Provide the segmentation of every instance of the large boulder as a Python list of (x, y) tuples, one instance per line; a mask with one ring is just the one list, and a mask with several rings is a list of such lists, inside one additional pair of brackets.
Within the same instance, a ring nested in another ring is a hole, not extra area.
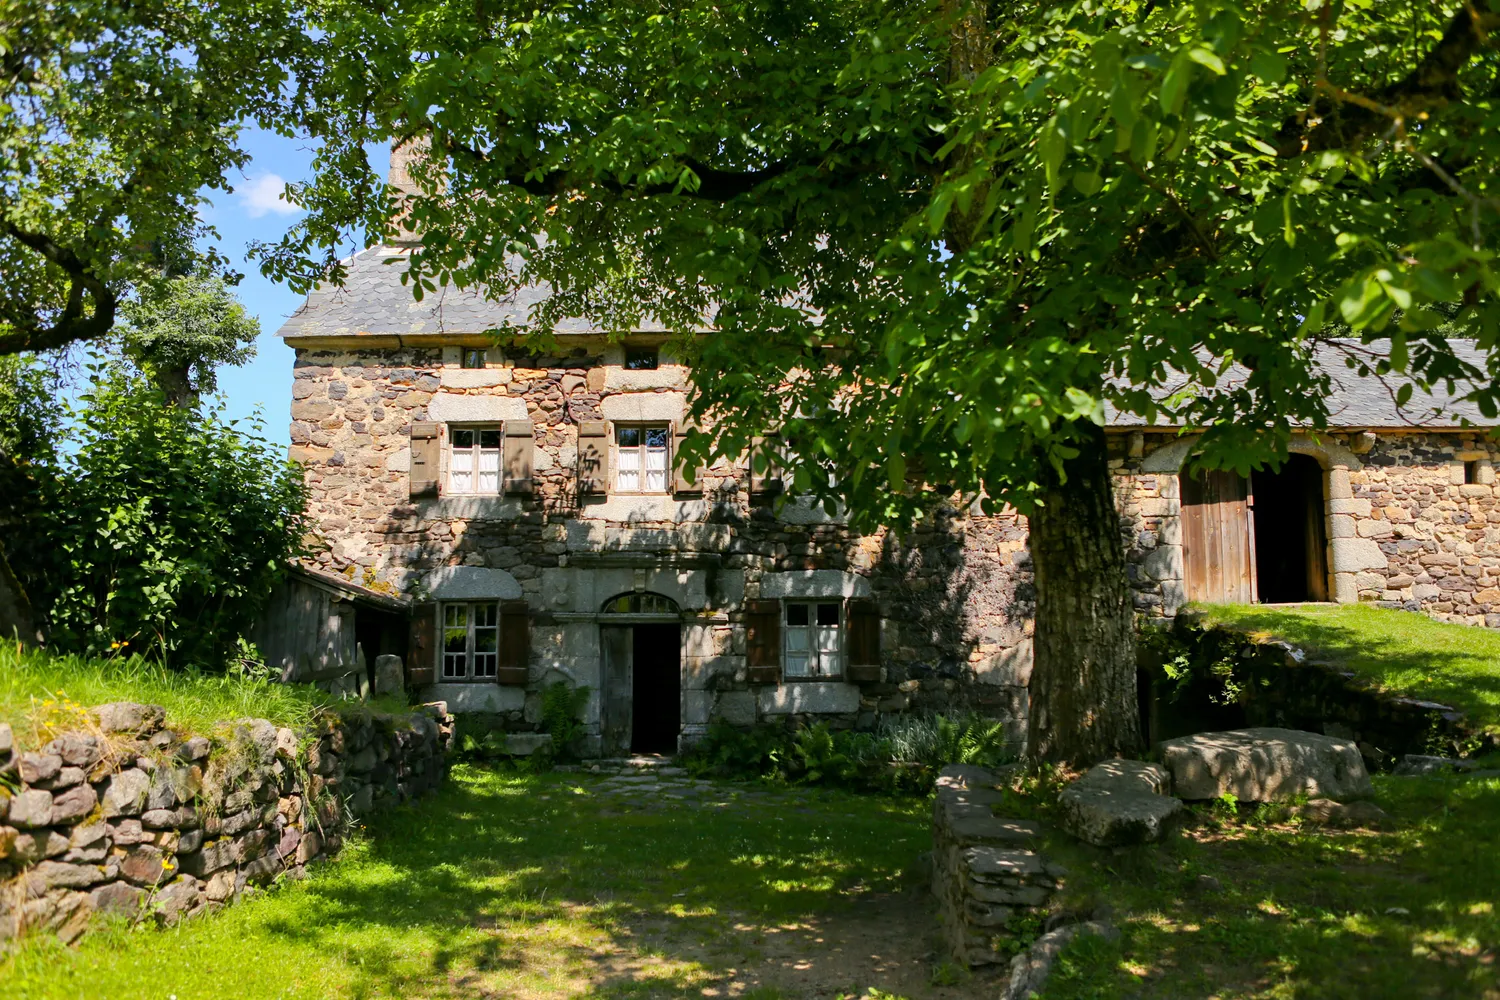
[(1204, 733), (1163, 742), (1159, 747), (1162, 761), (1172, 774), (1174, 794), (1183, 799), (1204, 800), (1229, 795), (1244, 803), (1286, 800), (1303, 795), (1313, 798), (1348, 799), (1369, 798), (1374, 788), (1355, 742), (1314, 733), (1278, 728), (1255, 728), (1235, 731)]
[(1058, 802), (1060, 823), (1064, 830), (1083, 841), (1101, 847), (1121, 846), (1158, 840), (1170, 827), (1173, 820), (1183, 809), (1182, 802), (1168, 794), (1170, 775), (1158, 765), (1132, 760), (1110, 760), (1095, 766), (1061, 793)]

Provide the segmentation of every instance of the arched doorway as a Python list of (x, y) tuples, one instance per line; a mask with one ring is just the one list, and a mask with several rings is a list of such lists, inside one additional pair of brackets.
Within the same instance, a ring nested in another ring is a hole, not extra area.
[(1325, 488), (1326, 474), (1316, 459), (1306, 454), (1290, 454), (1279, 469), (1255, 470), (1249, 479), (1229, 470), (1197, 470), (1180, 473), (1181, 518), (1185, 596), (1188, 600), (1215, 603), (1286, 603), (1329, 600)]
[(676, 603), (663, 595), (647, 592), (635, 592), (618, 595), (604, 602), (600, 610), (600, 633), (602, 658), (602, 732), (604, 753), (675, 753), (681, 729), (681, 653), (680, 612)]

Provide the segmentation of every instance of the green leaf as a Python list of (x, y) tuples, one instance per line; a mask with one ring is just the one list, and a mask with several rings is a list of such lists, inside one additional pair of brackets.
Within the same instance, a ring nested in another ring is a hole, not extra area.
[(1180, 53), (1169, 66), (1162, 79), (1159, 100), (1163, 113), (1171, 115), (1179, 115), (1184, 105), (1192, 72), (1192, 64), (1185, 53)]
[(1189, 50), (1188, 55), (1191, 60), (1209, 69), (1219, 76), (1226, 74), (1226, 68), (1222, 60), (1212, 50), (1201, 46)]
[(1142, 119), (1137, 121), (1133, 131), (1131, 146), (1131, 157), (1138, 165), (1145, 167), (1153, 161), (1158, 140), (1159, 132), (1157, 124), (1147, 119)]
[(1058, 127), (1058, 120), (1054, 117), (1044, 127), (1038, 141), (1038, 154), (1042, 160), (1049, 189), (1055, 194), (1060, 186), (1060, 173), (1067, 151), (1067, 141)]
[(1102, 187), (1102, 179), (1099, 173), (1092, 171), (1074, 173), (1072, 180), (1074, 186), (1082, 195), (1089, 196), (1097, 194)]
[(1325, 325), (1326, 301), (1319, 300), (1308, 312), (1299, 328), (1299, 334), (1306, 335), (1316, 333)]

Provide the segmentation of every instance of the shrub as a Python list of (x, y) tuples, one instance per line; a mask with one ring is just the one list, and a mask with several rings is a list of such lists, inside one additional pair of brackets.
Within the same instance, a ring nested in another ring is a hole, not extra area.
[(291, 557), (301, 550), (306, 492), (299, 469), (278, 456), (266, 441), (223, 420), (218, 412), (165, 405), (160, 393), (138, 375), (114, 371), (89, 393), (50, 476), (39, 478), (44, 501), (27, 521), (26, 557), (15, 560), (36, 604), (46, 614), (51, 644), (60, 651), (89, 655), (138, 653), (175, 667), (225, 668)]

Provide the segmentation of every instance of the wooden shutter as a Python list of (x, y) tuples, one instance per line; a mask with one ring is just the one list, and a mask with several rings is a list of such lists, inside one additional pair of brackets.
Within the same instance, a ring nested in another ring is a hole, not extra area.
[(610, 469), (610, 459), (609, 422), (589, 420), (579, 422), (578, 463), (578, 488), (580, 494), (605, 494), (609, 491)]
[(411, 425), (411, 450), (409, 470), (409, 497), (414, 498), (439, 496), (440, 443), (438, 423), (429, 421), (414, 421)]
[(685, 420), (674, 425), (672, 458), (674, 474), (674, 493), (703, 493), (708, 467), (700, 465), (693, 470), (693, 481), (689, 482), (687, 465), (681, 461), (682, 446), (687, 437), (697, 429), (691, 421)]
[(412, 607), (405, 665), (406, 685), (415, 688), (423, 687), (434, 682), (437, 651), (436, 643), (438, 607), (436, 603), (418, 603)]
[(848, 630), (846, 648), (848, 657), (847, 668), (847, 679), (857, 682), (878, 682), (880, 678), (881, 662), (880, 651), (880, 617), (878, 605), (875, 601), (864, 599), (850, 599), (846, 605), (846, 621)]
[(747, 655), (748, 680), (752, 683), (781, 683), (781, 603), (776, 600), (755, 600), (746, 602)]
[(530, 638), (528, 606), (526, 600), (505, 600), (500, 603), (499, 661), (496, 680), (502, 684), (524, 685), (528, 682), (529, 670)]
[(752, 493), (780, 492), (783, 487), (779, 457), (779, 435), (767, 435), (769, 436), (752, 438), (750, 458), (750, 489)]
[(533, 425), (530, 420), (506, 420), (503, 427), (503, 456), (504, 492), (508, 494), (530, 494), (533, 490), (532, 472), (535, 443)]

